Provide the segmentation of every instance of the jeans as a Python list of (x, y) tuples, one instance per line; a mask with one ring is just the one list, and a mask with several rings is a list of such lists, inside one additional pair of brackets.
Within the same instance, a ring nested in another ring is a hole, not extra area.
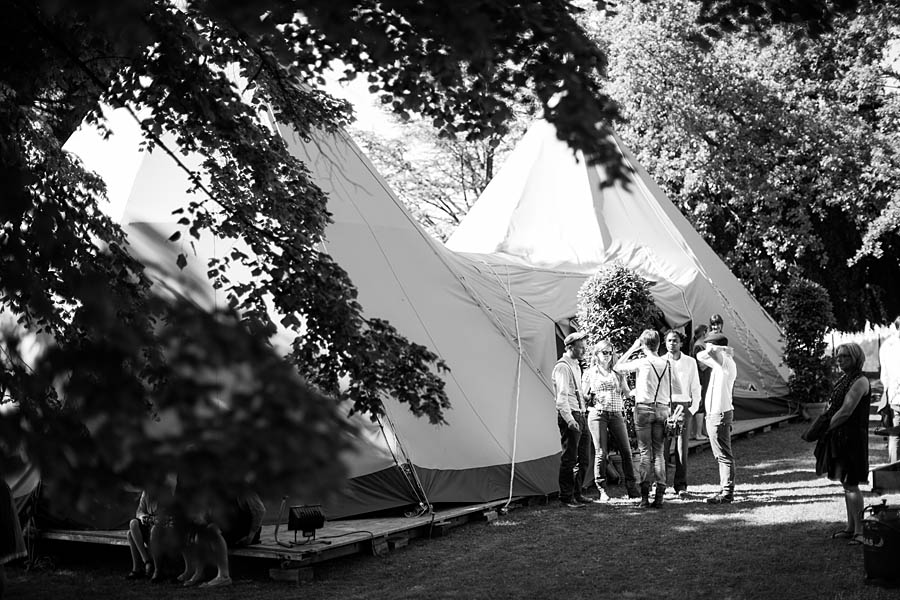
[(731, 445), (731, 438), (733, 419), (733, 411), (729, 410), (723, 413), (707, 413), (706, 422), (711, 449), (718, 463), (721, 489), (721, 494), (727, 496), (733, 496), (735, 480), (735, 463)]
[(640, 461), (639, 476), (641, 483), (657, 483), (665, 486), (666, 482), (665, 459), (663, 452), (665, 433), (665, 422), (670, 412), (669, 406), (661, 404), (653, 404), (637, 403), (634, 409), (635, 423)]
[(588, 435), (586, 419), (583, 413), (573, 412), (572, 416), (580, 427), (580, 431), (575, 431), (569, 428), (565, 420), (558, 413), (558, 425), (560, 433), (562, 451), (559, 474), (559, 500), (568, 500), (581, 496), (585, 475), (588, 469), (590, 446), (590, 436)]
[[(688, 457), (689, 443), (691, 432), (692, 419), (688, 410), (689, 404), (684, 404), (683, 407), (682, 419), (683, 427), (682, 433), (678, 438), (666, 437), (665, 441), (664, 454), (668, 468), (670, 458), (674, 458), (674, 473), (673, 486), (676, 492), (687, 490)], [(671, 448), (673, 440), (675, 442), (674, 455)]]
[(624, 416), (620, 412), (616, 412), (591, 409), (588, 414), (588, 425), (595, 449), (595, 455), (594, 476), (598, 490), (605, 488), (609, 455), (609, 442), (611, 436), (613, 444), (619, 451), (622, 458), (622, 466), (624, 481), (628, 489), (632, 489), (635, 484), (635, 477), (629, 440)]

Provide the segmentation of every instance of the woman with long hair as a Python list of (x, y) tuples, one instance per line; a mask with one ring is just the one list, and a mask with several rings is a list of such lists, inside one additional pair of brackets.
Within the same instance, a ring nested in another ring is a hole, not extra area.
[(616, 358), (614, 348), (609, 340), (603, 339), (597, 343), (591, 355), (590, 366), (586, 371), (583, 378), (583, 388), (588, 398), (588, 427), (593, 440), (595, 451), (595, 481), (601, 501), (608, 501), (609, 497), (606, 488), (607, 464), (609, 460), (609, 444), (610, 438), (622, 457), (622, 470), (629, 498), (635, 498), (641, 496), (637, 489), (630, 446), (624, 414), (625, 409), (624, 400), (631, 392), (624, 376), (611, 370)]
[(868, 378), (861, 374), (866, 355), (856, 342), (839, 345), (836, 351), (836, 358), (841, 374), (832, 391), (826, 413), (830, 415), (829, 425), (825, 434), (818, 442), (815, 450), (817, 475), (825, 474), (832, 481), (840, 481), (843, 487), (847, 516), (846, 528), (835, 532), (832, 537), (838, 539), (848, 539), (850, 544), (859, 546), (863, 541), (863, 526), (861, 513), (863, 509), (863, 498), (858, 484), (868, 480), (868, 425), (871, 397), (871, 391)]

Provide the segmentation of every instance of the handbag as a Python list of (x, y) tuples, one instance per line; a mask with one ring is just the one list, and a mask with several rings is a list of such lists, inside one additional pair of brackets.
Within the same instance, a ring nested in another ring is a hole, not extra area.
[(801, 439), (808, 442), (815, 442), (822, 438), (828, 429), (831, 419), (830, 411), (827, 410), (818, 416), (801, 436)]

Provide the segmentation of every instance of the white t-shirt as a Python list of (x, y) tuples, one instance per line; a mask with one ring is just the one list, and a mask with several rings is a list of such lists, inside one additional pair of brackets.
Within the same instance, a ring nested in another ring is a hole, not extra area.
[(669, 357), (669, 360), (672, 365), (681, 385), (681, 393), (673, 395), (673, 402), (690, 403), (691, 405), (688, 410), (693, 414), (697, 412), (702, 401), (698, 367), (696, 360), (682, 352), (680, 357), (677, 361)]
[(705, 406), (707, 414), (722, 413), (733, 410), (733, 388), (737, 373), (736, 364), (726, 351), (719, 352), (721, 364), (710, 357), (709, 351), (703, 350), (697, 354), (697, 360), (710, 368), (710, 379), (705, 398)]

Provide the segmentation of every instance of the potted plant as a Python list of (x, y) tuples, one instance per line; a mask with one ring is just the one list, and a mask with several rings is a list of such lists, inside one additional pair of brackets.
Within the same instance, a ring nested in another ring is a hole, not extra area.
[(801, 415), (806, 419), (812, 419), (824, 412), (831, 383), (833, 364), (831, 357), (826, 356), (825, 332), (833, 326), (834, 320), (831, 301), (825, 288), (810, 280), (798, 277), (792, 280), (788, 286), (779, 306), (782, 327), (785, 338), (784, 362), (793, 371), (788, 383), (791, 396), (799, 405)]

